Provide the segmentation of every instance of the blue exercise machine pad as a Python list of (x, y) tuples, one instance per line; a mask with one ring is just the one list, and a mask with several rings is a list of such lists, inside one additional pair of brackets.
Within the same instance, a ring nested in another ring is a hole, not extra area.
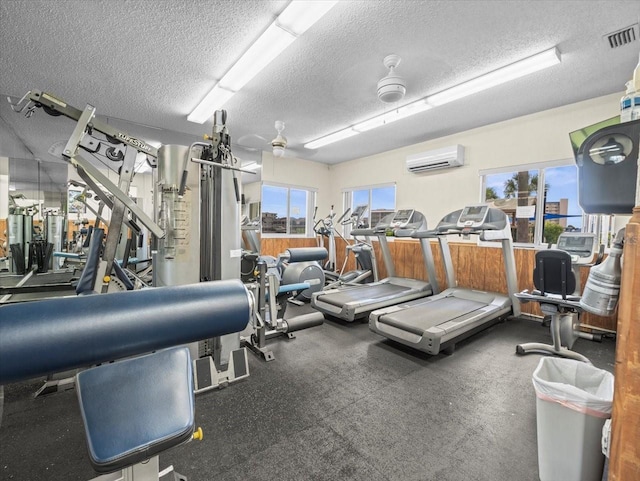
[(148, 459), (169, 448), (187, 441), (192, 438), (194, 426), (194, 409), (193, 376), (189, 350), (185, 347), (174, 347), (143, 356), (106, 364), (80, 372), (76, 377), (76, 388), (85, 429), (91, 463), (97, 472), (104, 473), (116, 471)]

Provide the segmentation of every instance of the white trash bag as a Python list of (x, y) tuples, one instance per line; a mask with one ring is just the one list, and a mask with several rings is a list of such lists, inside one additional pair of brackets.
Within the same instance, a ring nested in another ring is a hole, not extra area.
[(534, 372), (532, 379), (537, 397), (543, 400), (558, 403), (570, 409), (596, 417), (609, 418), (611, 414), (614, 385), (614, 376), (610, 373), (586, 363), (574, 360), (554, 357), (542, 357)]
[(536, 393), (536, 414), (539, 476), (541, 481), (601, 481), (605, 462), (601, 444), (603, 424), (611, 416), (614, 378), (611, 373), (579, 361), (554, 357), (543, 357), (533, 374), (533, 383)]

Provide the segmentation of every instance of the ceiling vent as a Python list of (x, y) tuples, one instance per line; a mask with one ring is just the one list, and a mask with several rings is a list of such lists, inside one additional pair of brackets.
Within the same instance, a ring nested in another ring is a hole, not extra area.
[(617, 48), (636, 41), (639, 37), (638, 25), (637, 23), (630, 26), (612, 33), (608, 34), (604, 37), (607, 41), (611, 49)]

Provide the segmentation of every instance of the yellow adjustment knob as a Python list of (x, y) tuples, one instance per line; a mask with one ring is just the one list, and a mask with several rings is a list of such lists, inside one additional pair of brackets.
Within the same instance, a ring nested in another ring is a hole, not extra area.
[(196, 431), (193, 434), (193, 439), (196, 440), (202, 440), (203, 438), (203, 432), (201, 427), (198, 427)]
[(204, 140), (209, 141), (207, 140), (211, 140), (211, 138), (208, 134), (204, 134), (203, 136)]
[(105, 275), (103, 279), (103, 283), (109, 283), (111, 281), (111, 277), (109, 275)]

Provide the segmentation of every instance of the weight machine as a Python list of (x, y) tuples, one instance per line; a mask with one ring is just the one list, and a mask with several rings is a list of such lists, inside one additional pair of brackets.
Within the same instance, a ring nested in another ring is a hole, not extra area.
[[(231, 140), (226, 127), (226, 111), (215, 112), (212, 134), (204, 137), (207, 142), (195, 142), (189, 146), (163, 145), (158, 149), (97, 119), (95, 108), (88, 104), (84, 110), (77, 109), (48, 93), (36, 90), (28, 92), (12, 107), (15, 112), (24, 112), (30, 118), (39, 107), (51, 116), (64, 116), (76, 122), (76, 127), (61, 153), (75, 168), (86, 185), (111, 212), (106, 239), (94, 290), (106, 294), (118, 275), (136, 276), (120, 267), (116, 255), (124, 227), (130, 229), (136, 237), (141, 233), (140, 223), (153, 235), (157, 249), (153, 255), (152, 283), (154, 287), (189, 284), (214, 280), (235, 279), (240, 278), (240, 258), (239, 221), (240, 187), (235, 172), (242, 171), (238, 166), (239, 160), (231, 153)], [(239, 333), (233, 333), (191, 344), (190, 348), (194, 364), (196, 392), (224, 386), (249, 375), (246, 350), (240, 347)], [(154, 199), (156, 220), (145, 213), (128, 194), (139, 154), (153, 169), (156, 188)], [(108, 168), (119, 173), (117, 185), (90, 161), (87, 156), (109, 159)]]
[[(163, 238), (165, 233), (128, 195), (129, 189), (135, 172), (134, 168), (138, 153), (145, 155), (150, 165), (156, 166), (157, 149), (140, 140), (120, 131), (96, 118), (96, 108), (89, 104), (82, 111), (48, 93), (37, 90), (33, 90), (26, 93), (12, 108), (16, 113), (24, 112), (29, 119), (39, 107), (53, 117), (64, 116), (76, 122), (74, 130), (62, 151), (62, 155), (74, 166), (82, 179), (111, 212), (107, 236), (101, 260), (100, 271), (95, 288), (96, 292), (105, 293), (114, 289), (114, 263), (123, 225), (127, 226), (137, 236), (140, 232), (139, 221), (158, 238)], [(109, 160), (108, 168), (119, 173), (117, 186), (113, 181), (84, 156), (91, 156)]]
[(303, 266), (327, 258), (327, 252), (325, 248), (290, 248), (284, 253), (279, 255), (277, 260), (268, 256), (257, 257), (255, 270), (256, 280), (246, 285), (252, 290), (257, 304), (256, 311), (252, 319), (250, 335), (241, 339), (243, 344), (266, 361), (274, 360), (273, 352), (267, 347), (267, 340), (277, 337), (285, 336), (289, 339), (295, 338), (294, 332), (323, 324), (324, 318), (323, 314), (319, 312), (314, 312), (287, 319), (284, 318), (288, 302), (300, 292), (316, 288), (321, 281), (312, 274), (308, 277), (304, 275), (305, 269), (295, 272), (303, 272), (297, 278), (297, 282), (287, 283), (285, 277), (287, 270), (293, 269), (298, 264)]

